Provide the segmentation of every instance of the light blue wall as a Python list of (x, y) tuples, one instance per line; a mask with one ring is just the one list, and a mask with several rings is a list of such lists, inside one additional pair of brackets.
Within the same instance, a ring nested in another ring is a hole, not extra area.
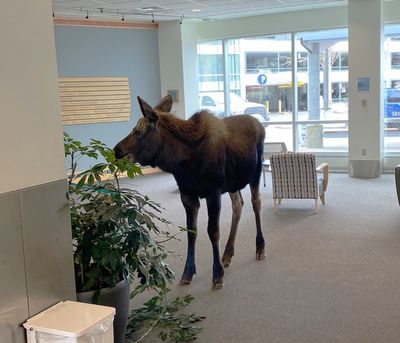
[[(131, 117), (130, 122), (123, 122), (75, 125), (65, 125), (63, 129), (74, 138), (86, 143), (91, 138), (99, 139), (111, 146), (127, 135), (138, 120), (140, 112), (137, 100), (138, 95), (154, 106), (159, 101), (161, 94), (158, 43), (158, 29), (128, 29), (60, 26), (55, 26), (55, 38), (59, 77), (78, 76), (128, 76), (131, 94)], [(87, 168), (87, 163), (83, 162), (81, 167)]]

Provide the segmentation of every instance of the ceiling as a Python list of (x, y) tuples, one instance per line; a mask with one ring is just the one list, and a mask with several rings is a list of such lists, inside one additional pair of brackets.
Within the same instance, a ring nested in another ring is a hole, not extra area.
[(53, 11), (55, 17), (72, 18), (83, 18), (113, 20), (140, 21), (153, 21), (157, 22), (167, 20), (200, 20), (205, 21), (272, 13), (346, 5), (347, 0), (53, 0)]

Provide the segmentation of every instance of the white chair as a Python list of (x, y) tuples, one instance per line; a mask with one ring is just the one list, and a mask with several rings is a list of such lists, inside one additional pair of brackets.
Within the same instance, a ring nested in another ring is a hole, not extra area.
[[(327, 163), (323, 163), (316, 168), (315, 159), (315, 155), (311, 153), (288, 152), (290, 153), (271, 154), (270, 158), (272, 178), (273, 200), (273, 209), (276, 210), (277, 200), (280, 205), (282, 198), (301, 199), (315, 199), (315, 212), (318, 212), (318, 196), (323, 204), (325, 204), (325, 191), (327, 190), (329, 171), (329, 167)], [(322, 178), (318, 176), (317, 172), (323, 172)]]
[(287, 148), (285, 143), (283, 142), (267, 142), (265, 143), (264, 144), (264, 154), (263, 156), (264, 160), (262, 166), (263, 176), (264, 188), (266, 185), (266, 180), (265, 173), (270, 170), (270, 156), (275, 153), (282, 153), (287, 152)]

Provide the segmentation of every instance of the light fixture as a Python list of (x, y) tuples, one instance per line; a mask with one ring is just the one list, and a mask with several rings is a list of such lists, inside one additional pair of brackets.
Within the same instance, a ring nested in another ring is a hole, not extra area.
[(141, 7), (143, 8), (139, 8), (137, 9), (145, 12), (153, 12), (158, 8), (152, 7)]
[(154, 12), (152, 12), (152, 23), (156, 22), (155, 21), (154, 16)]
[(89, 13), (87, 9), (87, 13), (85, 18), (88, 19), (89, 19)]
[(121, 21), (125, 21), (124, 15), (122, 15)]
[(192, 12), (201, 12), (201, 9), (195, 8), (197, 9), (192, 9)]
[(179, 23), (182, 24), (184, 15), (181, 15)]

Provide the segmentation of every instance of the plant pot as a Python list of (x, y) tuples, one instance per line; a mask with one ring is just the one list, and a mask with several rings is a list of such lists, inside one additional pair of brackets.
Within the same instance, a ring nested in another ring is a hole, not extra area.
[[(100, 294), (99, 299), (97, 304), (102, 305), (114, 307), (116, 310), (116, 314), (114, 318), (113, 329), (114, 327), (114, 343), (125, 343), (125, 336), (128, 319), (129, 305), (129, 298), (130, 290), (129, 283), (122, 281), (112, 288), (102, 288)], [(77, 293), (77, 300), (81, 302), (88, 303), (93, 303), (92, 299), (93, 297), (94, 291), (85, 292)]]

